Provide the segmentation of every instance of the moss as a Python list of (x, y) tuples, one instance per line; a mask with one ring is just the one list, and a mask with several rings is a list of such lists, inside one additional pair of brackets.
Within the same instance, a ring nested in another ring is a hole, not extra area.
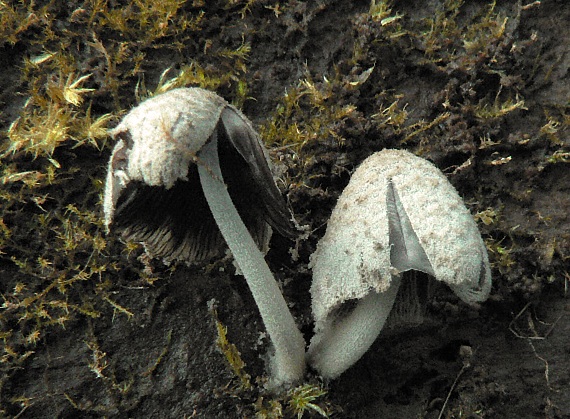
[(450, 64), (455, 63), (458, 69), (467, 72), (475, 70), (488, 59), (498, 52), (505, 40), (507, 28), (508, 18), (496, 12), (496, 2), (488, 3), (472, 16), (466, 23), (462, 16), (465, 0), (445, 0), (441, 5), (433, 18), (426, 18), (419, 26), (420, 31), (415, 33), (419, 42), (419, 47), (424, 51), (427, 61), (436, 64), (446, 70), (450, 69)]
[[(558, 222), (567, 238), (563, 214), (548, 221), (550, 226), (537, 226), (532, 216), (528, 225), (518, 217), (532, 201), (536, 207), (545, 196), (537, 192), (552, 172), (559, 173), (568, 162), (568, 105), (553, 105), (538, 109), (530, 87), (537, 83), (528, 65), (537, 66), (544, 41), (535, 33), (529, 33), (523, 22), (529, 13), (515, 5), (512, 10), (492, 2), (443, 1), (424, 6), (431, 12), (410, 19), (404, 5), (394, 2), (372, 1), (367, 11), (354, 17), (352, 23), (352, 46), (323, 73), (307, 69), (300, 80), (288, 88), (262, 126), (261, 133), (284, 166), (283, 185), (302, 224), (310, 225), (308, 241), (298, 244), (302, 271), (322, 232), (336, 199), (347, 183), (353, 170), (368, 155), (383, 148), (406, 148), (433, 161), (447, 174), (462, 196), (473, 203), (472, 210), (480, 224), (492, 264), (495, 292), (502, 298), (537, 296), (553, 278), (561, 278), (568, 241), (557, 237), (556, 246), (551, 245), (552, 225)], [(529, 253), (540, 258), (540, 274), (531, 267)], [(534, 180), (519, 181), (521, 171)], [(558, 206), (564, 198), (555, 198)]]
[[(328, 418), (330, 414), (337, 413), (338, 409), (333, 407), (326, 399), (327, 392), (320, 383), (306, 383), (289, 390), (286, 394), (281, 397), (275, 398), (269, 398), (259, 397), (255, 403), (256, 418), (261, 419), (268, 419), (295, 418), (300, 419), (304, 417), (321, 417)], [(282, 406), (286, 406), (285, 410)]]
[(565, 139), (570, 131), (570, 116), (568, 112), (570, 105), (569, 103), (564, 107), (559, 107), (552, 109), (545, 109), (544, 114), (545, 120), (539, 131), (539, 136), (548, 139), (551, 151), (547, 155), (545, 159), (545, 165), (564, 163), (570, 162), (570, 156), (569, 145)]
[(512, 245), (508, 247), (504, 244), (506, 239), (496, 240), (492, 238), (487, 238), (485, 241), (486, 246), (489, 253), (491, 265), (502, 274), (505, 275), (516, 265), (516, 260), (514, 259), (513, 250), (514, 246)]
[(492, 105), (486, 104), (483, 100), (479, 103), (474, 111), (474, 115), (479, 118), (486, 119), (490, 119), (499, 118), (504, 116), (518, 109), (526, 109), (524, 105), (524, 100), (514, 99), (508, 99), (503, 102), (499, 102), (498, 95)]
[[(43, 0), (38, 1), (0, 2), (0, 45), (12, 58), (6, 71), (14, 73), (10, 105), (0, 114), (0, 260), (8, 278), (3, 281), (0, 318), (0, 393), (3, 397), (19, 368), (26, 367), (52, 331), (71, 327), (75, 321), (114, 315), (137, 319), (138, 313), (123, 301), (121, 288), (126, 283), (160, 284), (170, 270), (153, 266), (137, 243), (122, 243), (105, 235), (98, 208), (108, 150), (106, 131), (133, 103), (175, 87), (193, 85), (215, 90), (240, 107), (261, 90), (249, 63), (264, 35), (264, 26), (252, 27), (250, 17), (263, 15), (264, 25), (293, 26), (310, 4), (267, 0), (190, 1), (94, 0), (62, 2)], [(309, 239), (298, 244), (300, 257), (292, 280), (308, 280), (305, 264), (340, 191), (344, 188), (353, 169), (368, 155), (385, 147), (409, 149), (436, 162), (471, 203), (486, 239), (500, 293), (536, 290), (549, 278), (564, 278), (567, 238), (550, 236), (557, 214), (545, 214), (550, 227), (521, 227), (513, 233), (519, 206), (541, 198), (539, 184), (544, 174), (561, 172), (568, 163), (568, 104), (546, 105), (539, 110), (533, 93), (556, 77), (556, 64), (540, 73), (546, 42), (521, 24), (533, 4), (511, 10), (503, 3), (448, 0), (421, 5), (421, 13), (410, 13), (409, 4), (382, 0), (373, 0), (352, 18), (347, 41), (333, 55), (327, 68), (310, 62), (301, 77), (289, 84), (270, 114), (259, 117), (262, 135), (284, 167), (284, 188), (301, 222), (312, 227)], [(254, 407), (261, 418), (299, 414), (287, 397), (275, 399), (261, 392), (260, 384), (252, 380), (252, 389), (239, 393), (245, 403), (259, 401)], [(90, 364), (112, 379), (96, 337), (90, 336)], [(24, 395), (1, 399), (0, 414), (29, 406), (33, 401)], [(507, 182), (520, 177), (518, 160), (525, 159), (534, 179), (505, 192)], [(310, 402), (327, 410), (326, 395), (308, 401), (320, 390), (294, 394), (297, 408)], [(318, 34), (318, 26), (303, 20), (301, 32), (287, 32), (302, 38)], [(316, 22), (330, 5), (322, 3), (311, 13)], [(528, 267), (529, 254), (543, 257), (545, 264)], [(128, 379), (118, 385), (128, 389)]]
[(288, 408), (298, 419), (302, 418), (305, 413), (310, 412), (316, 413), (322, 417), (328, 418), (329, 416), (327, 407), (324, 405), (320, 406), (316, 401), (326, 395), (327, 393), (321, 386), (308, 383), (295, 388), (289, 391), (288, 396)]
[[(213, 33), (204, 2), (128, 0), (120, 2), (88, 0), (62, 3), (52, 1), (0, 3), (0, 35), (5, 49), (16, 45), (26, 54), (16, 54), (19, 78), (15, 87), (24, 99), (14, 120), (5, 120), (0, 148), (0, 258), (11, 274), (3, 287), (0, 318), (0, 338), (3, 344), (0, 354), (0, 391), (15, 371), (29, 359), (51, 330), (64, 328), (77, 319), (96, 318), (110, 312), (130, 318), (137, 315), (114, 296), (122, 278), (133, 278), (151, 285), (162, 277), (161, 270), (155, 271), (142, 254), (142, 247), (134, 243), (120, 243), (106, 236), (99, 208), (107, 149), (107, 130), (133, 102), (175, 87), (193, 85), (224, 91), (240, 105), (247, 99), (248, 88), (245, 76), (250, 48), (245, 25), (234, 43), (218, 44), (209, 38)], [(153, 55), (158, 48), (177, 56), (178, 70), (162, 69), (157, 75)], [(252, 7), (254, 2), (238, 2), (234, 7)], [(24, 401), (13, 400), (13, 404), (24, 405)]]
[[(305, 79), (301, 80), (298, 85), (287, 92), (275, 112), (261, 128), (260, 134), (270, 146), (289, 149), (298, 154), (305, 147), (313, 143), (333, 138), (338, 145), (342, 144), (344, 139), (338, 135), (335, 126), (344, 120), (350, 118), (355, 111), (355, 106), (350, 104), (338, 104), (335, 90), (339, 82), (338, 78), (332, 81), (325, 78), (318, 84), (313, 81), (311, 76), (307, 75)], [(352, 81), (356, 85), (359, 81)]]
[[(391, 1), (372, 1), (367, 11), (356, 16), (353, 21), (354, 42), (349, 56), (339, 61), (325, 74), (313, 74), (307, 71), (299, 82), (287, 90), (261, 128), (261, 135), (279, 154), (290, 156), (284, 160), (288, 165), (285, 176), (285, 188), (303, 201), (297, 212), (312, 211), (315, 227), (326, 221), (327, 211), (322, 216), (307, 207), (307, 195), (320, 207), (337, 195), (348, 182), (348, 175), (367, 155), (386, 147), (396, 148), (405, 147), (422, 156), (449, 154), (462, 156), (463, 160), (452, 164), (460, 168), (469, 161), (471, 171), (485, 153), (478, 153), (488, 144), (501, 142), (498, 127), (513, 116), (527, 110), (521, 88), (523, 81), (517, 73), (509, 74), (502, 64), (513, 58), (512, 35), (521, 16), (508, 17), (497, 11), (495, 3), (471, 5), (468, 12), (464, 1), (450, 0), (441, 3), (435, 12), (421, 19), (411, 20)], [(421, 90), (409, 85), (409, 74), (416, 74)], [(417, 102), (429, 102), (429, 106), (417, 106)]]
[(241, 388), (244, 390), (250, 390), (252, 387), (250, 380), (250, 375), (245, 370), (245, 365), (236, 346), (228, 341), (227, 336), (227, 328), (220, 321), (218, 317), (217, 310), (213, 304), (210, 307), (210, 311), (215, 323), (217, 335), (216, 345), (224, 356), (235, 376), (239, 379)]

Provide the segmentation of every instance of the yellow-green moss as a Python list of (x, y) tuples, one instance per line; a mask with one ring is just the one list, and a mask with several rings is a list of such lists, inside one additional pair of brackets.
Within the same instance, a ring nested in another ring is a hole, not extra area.
[[(120, 279), (129, 276), (151, 284), (161, 280), (137, 243), (121, 243), (104, 235), (99, 206), (107, 150), (106, 130), (135, 102), (175, 87), (193, 85), (222, 91), (239, 107), (249, 98), (248, 60), (252, 49), (246, 26), (232, 43), (220, 45), (208, 25), (210, 17), (205, 0), (127, 0), (116, 2), (97, 0), (63, 2), (43, 1), (0, 2), (0, 39), (4, 46), (25, 52), (13, 68), (20, 72), (16, 90), (22, 100), (18, 116), (5, 122), (0, 147), (0, 257), (14, 274), (1, 297), (0, 328), (0, 371), (7, 378), (27, 362), (51, 328), (62, 329), (75, 317), (94, 318), (110, 311), (129, 318), (139, 314), (120, 304), (115, 292)], [(401, 11), (398, 1), (372, 0), (367, 11), (353, 19), (353, 50), (324, 74), (308, 71), (288, 88), (270, 115), (265, 115), (260, 134), (276, 153), (286, 154), (284, 181), (289, 192), (334, 196), (344, 184), (330, 179), (341, 174), (344, 182), (363, 155), (387, 146), (409, 148), (418, 153), (455, 152), (470, 163), (462, 167), (467, 172), (492, 156), (492, 146), (506, 143), (508, 133), (499, 131), (502, 122), (531, 106), (516, 73), (518, 67), (506, 64), (517, 59), (512, 37), (520, 16), (507, 16), (497, 11), (495, 2), (484, 3), (444, 0), (432, 15), (413, 21)], [(278, 400), (265, 395), (257, 383), (252, 384), (235, 346), (228, 342), (225, 327), (216, 321), (221, 348), (248, 395), (262, 393), (254, 407), (259, 417), (302, 416), (306, 411), (321, 415), (329, 413), (323, 388), (304, 385)], [(507, 276), (518, 263), (517, 244), (499, 231), (500, 211), (476, 192), (482, 211), (475, 215), (496, 238), (485, 238), (495, 271)], [(566, 139), (569, 123), (567, 107), (545, 109), (539, 133), (521, 137), (521, 142), (540, 140), (550, 143), (543, 164), (567, 164), (570, 158)], [(229, 0), (221, 5), (233, 24), (259, 10), (267, 9), (277, 19), (291, 7), (286, 1)], [(416, 72), (420, 84), (423, 77), (444, 80), (435, 90), (426, 112), (418, 116), (416, 103), (410, 97), (409, 74), (399, 77), (402, 69)], [(93, 373), (106, 374), (106, 355), (91, 336), (88, 340)], [(155, 58), (159, 49), (173, 63), (171, 68)], [(110, 374), (105, 381), (128, 391), (129, 381), (114, 384)], [(11, 400), (25, 408), (31, 401), (23, 396)], [(168, 342), (156, 365), (168, 350)], [(2, 119), (15, 114), (2, 112)], [(326, 221), (323, 215), (315, 229)]]
[[(260, 396), (254, 404), (257, 419), (282, 419), (283, 417), (300, 419), (307, 416), (310, 417), (322, 417), (327, 418), (334, 410), (326, 399), (327, 392), (321, 384), (311, 383), (305, 383), (289, 390), (286, 394), (281, 397), (272, 397), (268, 398)], [(286, 406), (285, 411), (282, 406)]]
[[(26, 53), (14, 56), (20, 61), (6, 71), (18, 70), (15, 89), (23, 99), (19, 108), (16, 101), (11, 113), (19, 116), (6, 122), (0, 138), (0, 257), (14, 275), (4, 282), (9, 288), (3, 290), (0, 315), (0, 370), (6, 378), (31, 355), (52, 328), (63, 328), (76, 317), (95, 318), (109, 311), (131, 318), (138, 314), (119, 303), (115, 294), (118, 279), (130, 276), (151, 284), (160, 279), (143, 256), (141, 246), (134, 243), (121, 243), (105, 234), (100, 208), (107, 144), (107, 130), (133, 102), (175, 87), (193, 85), (213, 89), (226, 89), (239, 105), (247, 99), (248, 87), (245, 77), (250, 46), (245, 40), (246, 33), (234, 44), (217, 45), (203, 33), (208, 17), (204, 1), (171, 0), (159, 2), (147, 0), (60, 2), (44, 1), (0, 2), (0, 35), (3, 45), (17, 45)], [(149, 78), (146, 74), (155, 72), (156, 62), (148, 59), (159, 48), (178, 58), (179, 71), (164, 68), (162, 77)], [(235, 1), (227, 7), (242, 9), (255, 6), (252, 1)]]
[(216, 344), (225, 358), (234, 374), (239, 380), (242, 389), (247, 390), (251, 389), (250, 375), (245, 370), (245, 364), (242, 359), (239, 351), (236, 346), (227, 340), (227, 327), (218, 319), (217, 309), (212, 305), (210, 308), (210, 312), (214, 320), (216, 326), (217, 336)]

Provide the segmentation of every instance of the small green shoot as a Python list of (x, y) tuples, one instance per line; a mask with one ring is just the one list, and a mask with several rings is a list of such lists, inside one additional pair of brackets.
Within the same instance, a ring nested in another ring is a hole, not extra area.
[(323, 417), (328, 418), (327, 408), (320, 405), (315, 402), (328, 393), (319, 385), (306, 383), (289, 391), (287, 396), (288, 400), (287, 404), (289, 409), (298, 419), (301, 419), (305, 413), (312, 412), (316, 413)]

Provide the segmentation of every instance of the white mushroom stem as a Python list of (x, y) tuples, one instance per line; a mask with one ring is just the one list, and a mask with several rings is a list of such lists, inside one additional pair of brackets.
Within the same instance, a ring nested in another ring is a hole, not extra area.
[(215, 131), (207, 144), (203, 146), (199, 153), (200, 162), (198, 168), (201, 184), (207, 201), (214, 218), (235, 260), (246, 280), (258, 307), (267, 332), (273, 344), (275, 353), (270, 360), (271, 379), (269, 384), (270, 388), (277, 389), (284, 384), (293, 383), (302, 379), (304, 371), (305, 342), (273, 276), (267, 265), (263, 255), (256, 245), (238, 213), (229, 195), (220, 170), (217, 143), (217, 131)]
[(346, 317), (339, 319), (331, 319), (335, 326), (325, 325), (322, 332), (316, 331), (316, 339), (312, 341), (307, 354), (308, 362), (325, 378), (334, 379), (359, 360), (375, 341), (384, 325), (392, 308), (399, 288), (400, 282), (399, 278), (393, 277), (391, 284), (386, 291), (379, 293), (372, 291), (359, 301), (353, 312)]

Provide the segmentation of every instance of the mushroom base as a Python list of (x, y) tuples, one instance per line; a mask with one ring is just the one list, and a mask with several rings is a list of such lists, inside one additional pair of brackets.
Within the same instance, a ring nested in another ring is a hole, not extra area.
[(316, 325), (316, 333), (311, 342), (307, 356), (307, 362), (325, 378), (334, 379), (359, 360), (375, 341), (384, 325), (389, 315), (397, 295), (400, 284), (399, 278), (393, 277), (389, 288), (381, 294), (373, 291), (360, 300), (352, 312), (346, 317), (329, 316), (325, 322)]

